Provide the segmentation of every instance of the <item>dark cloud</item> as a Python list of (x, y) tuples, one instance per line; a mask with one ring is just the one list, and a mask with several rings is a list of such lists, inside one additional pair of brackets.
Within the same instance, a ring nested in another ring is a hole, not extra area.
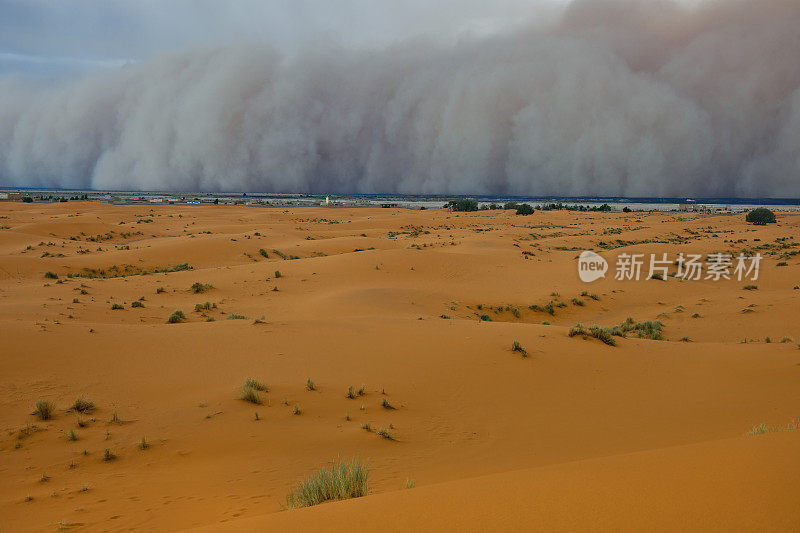
[(495, 22), (481, 35), (451, 39), (412, 38), (381, 49), (335, 44), (325, 39), (312, 39), (286, 62), (273, 46), (255, 43), (218, 45), (165, 54), (143, 62), (46, 89), (32, 90), (24, 81), (0, 81), (0, 182), (6, 185), (185, 190), (452, 193), (666, 196), (800, 196), (800, 3), (787, 0), (710, 2), (691, 8), (665, 0), (577, 0), (550, 23), (510, 30)]

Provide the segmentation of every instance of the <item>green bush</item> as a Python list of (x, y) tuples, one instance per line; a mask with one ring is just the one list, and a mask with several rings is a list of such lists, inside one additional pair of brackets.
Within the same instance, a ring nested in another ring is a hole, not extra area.
[(47, 271), (44, 275), (45, 278), (50, 279), (58, 279), (58, 275), (50, 271)]
[(534, 208), (530, 205), (526, 203), (525, 203), (518, 205), (516, 209), (516, 214), (519, 215), (530, 215), (534, 213), (535, 212)]
[(474, 200), (466, 199), (459, 199), (448, 202), (449, 203), (445, 204), (445, 208), (451, 208), (453, 211), (466, 212), (478, 211), (478, 202)]
[(746, 222), (752, 223), (758, 225), (765, 225), (769, 223), (775, 223), (776, 219), (775, 215), (771, 210), (762, 207), (749, 212), (746, 216)]

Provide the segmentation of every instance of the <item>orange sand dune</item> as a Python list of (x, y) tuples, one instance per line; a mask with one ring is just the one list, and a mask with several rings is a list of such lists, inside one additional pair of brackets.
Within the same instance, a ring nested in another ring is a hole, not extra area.
[[(791, 529), (797, 522), (797, 431), (785, 429), (800, 415), (800, 214), (783, 214), (770, 226), (746, 225), (742, 214), (537, 212), (527, 218), (501, 211), (462, 214), (438, 210), (133, 206), (1, 203), (0, 212), (0, 416), (0, 530), (19, 531), (71, 527), (89, 530), (175, 530), (197, 528), (341, 529), (474, 528), (643, 529)], [(614, 263), (620, 253), (713, 253), (760, 253), (764, 256), (758, 281), (614, 280)], [(286, 494), (298, 480), (335, 459), (357, 456), (370, 462), (371, 495), (305, 510), (282, 511)], [(627, 319), (663, 322), (663, 340), (618, 337), (615, 347), (567, 333), (575, 324), (615, 326)], [(576, 257), (584, 248), (599, 251), (612, 265), (606, 278), (587, 285), (578, 279)], [(251, 376), (270, 386), (261, 406), (240, 400), (241, 385)], [(31, 414), (39, 398), (56, 403), (54, 418), (44, 421)], [(79, 395), (93, 400), (97, 410), (83, 416), (67, 410)], [(346, 399), (346, 388), (365, 384), (365, 396)], [(753, 426), (764, 423), (771, 434), (746, 436)], [(176, 309), (187, 317), (182, 323), (166, 323)], [(526, 359), (510, 348), (516, 339), (529, 353)], [(378, 438), (379, 428), (388, 429), (395, 441)], [(196, 294), (193, 283), (211, 286)], [(117, 458), (103, 461), (106, 448)], [(401, 490), (408, 479), (418, 488)], [(553, 314), (540, 308), (553, 301)], [(318, 390), (305, 390), (310, 377)]]
[(353, 531), (406, 531), (416, 529), (447, 531), (484, 530), (643, 531), (701, 530), (706, 531), (791, 531), (800, 523), (800, 509), (795, 504), (800, 485), (800, 458), (797, 453), (800, 435), (765, 435), (757, 439), (739, 438), (588, 460), (455, 481), (245, 519), (199, 528), (192, 531)]

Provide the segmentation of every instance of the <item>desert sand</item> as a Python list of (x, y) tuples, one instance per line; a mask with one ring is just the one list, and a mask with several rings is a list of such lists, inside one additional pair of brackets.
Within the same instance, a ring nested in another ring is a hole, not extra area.
[[(172, 531), (488, 529), (607, 530), (792, 530), (800, 525), (800, 430), (789, 429), (800, 411), (800, 214), (779, 213), (777, 225), (752, 226), (740, 214), (538, 212), (524, 217), (505, 210), (455, 214), (444, 210), (127, 206), (87, 203), (37, 204), (2, 203), (0, 211), (0, 530)], [(759, 280), (614, 280), (613, 263), (620, 253), (737, 253), (744, 249), (764, 255)], [(355, 457), (370, 461), (370, 495), (293, 511), (284, 509), (285, 495), (299, 480), (333, 460)], [(663, 340), (618, 337), (616, 346), (567, 334), (575, 324), (613, 326), (628, 319), (663, 322)], [(586, 248), (600, 252), (612, 265), (606, 278), (587, 285), (578, 278), (576, 257)], [(241, 386), (250, 377), (269, 385), (261, 406), (241, 400)], [(57, 408), (49, 421), (31, 414), (40, 398), (52, 401)], [(91, 398), (97, 408), (85, 415), (68, 410), (77, 397)], [(365, 394), (350, 400), (345, 391), (365, 384)], [(167, 323), (175, 310), (183, 310), (185, 322)], [(530, 307), (564, 303), (551, 313)], [(515, 339), (527, 350), (527, 358), (511, 348)], [(747, 434), (764, 423), (764, 434)]]

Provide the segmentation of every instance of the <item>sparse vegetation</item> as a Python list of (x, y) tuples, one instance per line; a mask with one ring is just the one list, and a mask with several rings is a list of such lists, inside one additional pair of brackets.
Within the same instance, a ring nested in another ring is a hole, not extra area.
[(258, 389), (255, 388), (246, 384), (242, 388), (241, 399), (248, 402), (258, 405), (264, 404), (259, 393)]
[(524, 358), (528, 356), (527, 352), (523, 346), (516, 340), (515, 339), (512, 343), (512, 351), (520, 353), (520, 355)]
[(198, 282), (196, 282), (191, 285), (190, 289), (194, 294), (198, 294), (206, 292), (213, 289), (213, 285), (209, 284), (205, 284)]
[(131, 307), (134, 308), (143, 308), (144, 306), (144, 304), (140, 301), (137, 300), (137, 301), (132, 302)]
[(78, 397), (73, 403), (69, 410), (84, 414), (89, 414), (95, 410), (95, 406), (94, 402), (88, 399), (82, 397)]
[(74, 429), (70, 429), (67, 433), (66, 436), (69, 441), (77, 441), (78, 437)]
[(44, 275), (45, 278), (48, 279), (57, 279), (59, 278), (58, 275), (51, 271), (47, 271)]
[(175, 310), (169, 317), (167, 322), (170, 324), (181, 323), (185, 321), (186, 319), (184, 312), (181, 310)]
[(150, 445), (147, 441), (145, 436), (142, 436), (140, 442), (139, 440), (138, 446), (140, 450), (144, 450), (149, 449)]
[(309, 378), (308, 377), (306, 384), (306, 389), (309, 391), (314, 391), (316, 390), (316, 386), (314, 382)]
[(116, 454), (111, 451), (110, 449), (106, 448), (103, 455), (102, 460), (106, 462), (109, 462), (114, 460), (117, 458)]
[(41, 420), (48, 420), (52, 418), (55, 411), (56, 407), (54, 403), (48, 400), (38, 400), (35, 404), (35, 410), (33, 414), (37, 415)]
[(587, 330), (582, 324), (578, 324), (569, 330), (569, 337), (581, 336), (585, 339), (589, 337), (595, 338), (610, 346), (616, 346), (616, 341), (614, 340), (612, 331), (610, 328), (606, 328), (596, 325), (592, 326)]
[(348, 463), (336, 461), (329, 468), (318, 470), (305, 479), (299, 482), (286, 498), (286, 507), (292, 509), (313, 506), (328, 501), (341, 500), (365, 496), (368, 492), (368, 465), (355, 458)]
[(381, 402), (381, 405), (384, 409), (391, 410), (397, 409), (395, 407), (390, 404), (388, 400), (384, 397)]
[(244, 387), (252, 388), (257, 391), (269, 392), (268, 386), (262, 382), (257, 380), (253, 378), (248, 378), (245, 380)]
[(302, 411), (298, 403), (293, 406), (292, 413), (294, 415), (298, 415), (302, 414)]
[(393, 436), (388, 429), (384, 428), (380, 428), (376, 433), (378, 436), (387, 440), (395, 440)]
[(115, 303), (111, 305), (111, 310), (124, 310), (124, 306), (120, 304), (116, 303)]

